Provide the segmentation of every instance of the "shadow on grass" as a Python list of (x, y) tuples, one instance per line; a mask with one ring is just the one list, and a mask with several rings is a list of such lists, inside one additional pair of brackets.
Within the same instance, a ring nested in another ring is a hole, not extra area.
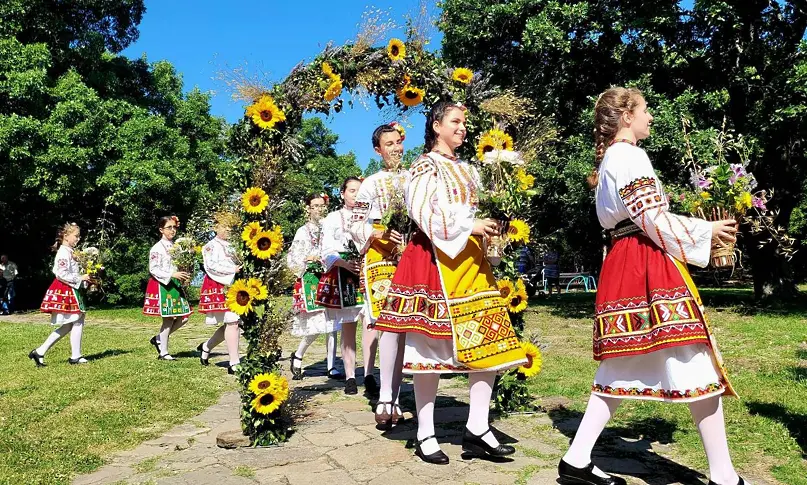
[(807, 299), (802, 295), (791, 300), (766, 302), (757, 301), (754, 296), (753, 288), (706, 288), (701, 290), (701, 295), (706, 306), (719, 309), (728, 308), (739, 314), (751, 316), (759, 315), (764, 316), (790, 316), (801, 317), (807, 313)]
[[(661, 456), (652, 449), (652, 443), (656, 442), (664, 444), (672, 443), (677, 425), (667, 420), (656, 418), (647, 418), (633, 421), (625, 427), (607, 427), (598, 441), (593, 454), (593, 460), (597, 466), (607, 473), (637, 477), (647, 484), (654, 485), (684, 484), (701, 485), (706, 476), (697, 471)], [(578, 430), (583, 413), (561, 407), (549, 410), (548, 414), (555, 427), (571, 440)]]
[(92, 354), (83, 356), (89, 361), (93, 361), (102, 359), (113, 356), (119, 355), (123, 355), (128, 354), (132, 352), (131, 350), (113, 349), (109, 349), (102, 352)]
[(593, 318), (596, 293), (574, 292), (576, 293), (566, 293), (549, 297), (534, 297), (529, 300), (530, 307), (535, 308), (547, 308), (552, 315), (556, 317), (577, 319), (584, 318)]
[(807, 458), (807, 415), (799, 414), (793, 412), (781, 405), (776, 403), (769, 403), (757, 401), (752, 401), (745, 404), (750, 414), (765, 417), (778, 422), (785, 426), (791, 436), (796, 442), (801, 449), (803, 458)]

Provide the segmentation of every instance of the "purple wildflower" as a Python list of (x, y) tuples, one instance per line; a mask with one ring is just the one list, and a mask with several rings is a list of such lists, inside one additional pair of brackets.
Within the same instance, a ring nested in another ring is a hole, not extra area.
[(767, 210), (764, 199), (759, 197), (754, 196), (752, 199), (752, 204), (754, 208), (760, 209), (764, 211)]

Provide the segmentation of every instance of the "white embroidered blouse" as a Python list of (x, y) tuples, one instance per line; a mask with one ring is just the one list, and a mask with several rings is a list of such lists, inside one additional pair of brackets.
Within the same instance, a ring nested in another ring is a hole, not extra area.
[(296, 231), (296, 232), (287, 256), (287, 266), (298, 278), (302, 277), (308, 266), (308, 258), (313, 257), (320, 258), (320, 237), (321, 229), (319, 224), (309, 221)]
[(152, 247), (149, 254), (149, 272), (156, 280), (165, 285), (170, 283), (173, 273), (177, 272), (177, 267), (173, 264), (169, 249), (173, 246), (173, 242), (163, 238)]
[(660, 248), (683, 263), (704, 267), (708, 264), (711, 248), (712, 227), (710, 222), (700, 219), (681, 216), (670, 212), (667, 198), (645, 151), (626, 142), (618, 142), (608, 148), (599, 169), (599, 181), (596, 190), (596, 208), (599, 221), (603, 228), (612, 229), (621, 221), (630, 219)]
[(481, 185), (478, 171), (466, 162), (452, 160), (435, 152), (419, 157), (410, 169), (411, 177), (408, 187), (406, 199), (410, 218), (414, 220), (435, 246), (451, 258), (455, 258), (465, 247), (473, 229), (478, 203), (478, 191)]
[(321, 237), (321, 253), (320, 255), (325, 271), (329, 271), (337, 261), (341, 259), (339, 253), (348, 251), (348, 245), (352, 238), (348, 229), (353, 215), (351, 209), (344, 207), (339, 210), (332, 212), (325, 217), (322, 222)]
[(81, 279), (81, 269), (79, 263), (73, 256), (73, 248), (63, 244), (61, 244), (57, 251), (53, 266), (52, 271), (57, 279), (75, 289), (79, 289), (84, 282)]
[(368, 249), (369, 238), (373, 230), (373, 220), (382, 219), (388, 208), (393, 193), (398, 192), (405, 194), (409, 182), (410, 172), (405, 170), (398, 172), (392, 172), (383, 170), (366, 178), (361, 184), (353, 210), (353, 215), (350, 227), (350, 232), (358, 249), (363, 253)]
[(224, 285), (228, 285), (232, 284), (238, 269), (238, 259), (235, 250), (230, 242), (216, 237), (215, 237), (205, 245), (203, 249), (203, 264), (205, 272), (210, 278), (219, 283)]

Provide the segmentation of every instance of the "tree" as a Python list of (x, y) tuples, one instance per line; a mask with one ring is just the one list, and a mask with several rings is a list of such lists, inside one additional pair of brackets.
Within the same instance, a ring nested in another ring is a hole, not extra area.
[[(645, 145), (665, 181), (682, 182), (687, 174), (681, 162), (684, 149), (679, 116), (689, 117), (697, 127), (720, 127), (725, 116), (729, 127), (749, 137), (756, 151), (752, 167), (763, 187), (775, 187), (781, 225), (790, 225), (791, 232), (803, 240), (807, 234), (805, 221), (807, 170), (803, 141), (807, 138), (805, 84), (805, 33), (807, 13), (801, 1), (771, 2), (755, 0), (745, 2), (699, 1), (689, 11), (674, 0), (579, 1), (571, 0), (519, 0), (515, 1), (445, 0), (440, 26), (444, 33), (443, 53), (453, 63), (492, 73), (494, 82), (528, 96), (548, 115), (553, 115), (566, 142), (559, 147), (558, 159), (538, 161), (550, 166), (538, 201), (543, 226), (552, 226), (560, 209), (566, 228), (555, 226), (565, 240), (574, 242), (576, 252), (593, 266), (600, 257), (598, 227), (590, 209), (590, 194), (579, 191), (592, 160), (590, 112), (595, 96), (611, 85), (630, 84), (643, 88), (658, 108), (653, 112), (665, 119)], [(754, 240), (749, 245), (757, 296), (793, 296), (796, 291), (794, 280), (776, 247), (768, 244), (758, 251)], [(794, 262), (803, 275), (807, 261), (803, 250)]]

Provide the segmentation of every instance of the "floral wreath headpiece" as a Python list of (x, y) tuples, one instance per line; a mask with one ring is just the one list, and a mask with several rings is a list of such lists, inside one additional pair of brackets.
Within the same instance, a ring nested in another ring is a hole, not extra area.
[(404, 128), (399, 122), (395, 121), (388, 123), (388, 125), (393, 128), (397, 130), (401, 137), (401, 141), (404, 141), (406, 137), (406, 132)]
[(178, 217), (173, 215), (169, 217), (171, 218), (169, 219), (173, 220), (177, 227), (178, 229), (180, 225), (180, 221)]

